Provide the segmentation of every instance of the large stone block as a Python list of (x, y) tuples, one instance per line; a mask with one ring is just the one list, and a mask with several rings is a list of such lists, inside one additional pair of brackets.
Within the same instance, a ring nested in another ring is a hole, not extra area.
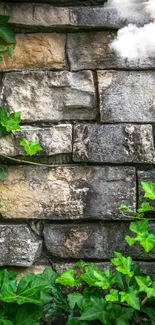
[(20, 146), (20, 141), (25, 137), (29, 142), (34, 141), (39, 142), (43, 150), (39, 151), (37, 155), (44, 156), (51, 156), (61, 154), (72, 154), (72, 126), (68, 124), (62, 124), (49, 127), (42, 127), (44, 128), (26, 126), (22, 126), (20, 131), (16, 131), (15, 134), (11, 134), (10, 136), (0, 138), (0, 155), (18, 156), (19, 155), (27, 155), (24, 150), (22, 146)]
[(63, 225), (65, 224), (59, 224), (45, 225), (44, 231), (44, 235), (45, 243), (47, 250), (54, 256), (60, 258), (81, 259), (85, 258), (90, 259), (102, 259), (107, 260), (114, 256), (114, 252), (118, 251), (127, 256), (131, 255), (133, 259), (142, 260), (146, 260), (150, 258), (138, 244), (131, 247), (127, 244), (124, 238), (128, 234), (130, 234), (129, 229), (128, 231), (129, 225), (126, 223), (110, 223), (106, 223), (92, 224), (91, 223), (75, 225), (71, 224)]
[(0, 224), (0, 265), (8, 265), (28, 267), (32, 265), (40, 254), (41, 253), (42, 241), (31, 231), (27, 225), (23, 224), (19, 225), (19, 224), (14, 225), (4, 224)]
[(136, 190), (135, 169), (131, 167), (90, 167), (84, 168), (79, 166), (75, 167), (68, 167), (49, 168), (20, 166), (18, 167), (10, 167), (6, 168), (7, 178), (0, 181), (0, 201), (3, 205), (0, 211), (3, 218), (19, 218), (63, 220), (72, 219), (122, 219), (119, 209), (121, 204), (128, 204), (131, 210), (131, 214), (135, 212), (136, 202)]
[(0, 71), (20, 70), (29, 69), (34, 70), (42, 68), (43, 69), (60, 69), (65, 68), (65, 35), (56, 33), (50, 33), (52, 34), (46, 33), (42, 34), (40, 33), (35, 34), (20, 34), (16, 35), (16, 45), (14, 53), (11, 57), (5, 53), (3, 62), (1, 62), (0, 67)]
[(138, 72), (132, 71), (99, 71), (98, 74), (99, 87), (100, 99), (100, 105), (101, 121), (105, 123), (122, 122), (140, 122), (144, 123), (148, 122), (150, 123), (155, 122), (155, 95), (154, 97), (155, 89), (155, 71), (142, 71)]
[(153, 133), (151, 125), (122, 124), (114, 125), (105, 125), (79, 124), (74, 127), (73, 145), (74, 161), (85, 161), (103, 163), (124, 163), (128, 162), (137, 163), (154, 163), (154, 152)]
[(91, 120), (95, 119), (97, 112), (93, 75), (91, 71), (85, 71), (77, 73), (74, 73), (66, 71), (58, 72), (41, 71), (37, 72), (18, 72), (6, 74), (3, 80), (3, 94), (2, 102), (4, 102), (10, 112), (21, 111), (22, 115), (22, 121), (27, 122), (46, 121), (48, 122), (65, 120), (84, 119)]
[(149, 21), (148, 17), (142, 9), (143, 5), (133, 5), (131, 12), (130, 17), (125, 16), (126, 11), (120, 16), (117, 11), (116, 8), (99, 6), (101, 7), (90, 7), (92, 6), (84, 7), (54, 7), (48, 4), (41, 4), (20, 3), (16, 4), (10, 3), (7, 5), (3, 3), (0, 6), (0, 13), (10, 16), (10, 23), (17, 26), (35, 29), (58, 28), (74, 28), (79, 27), (108, 28), (117, 29), (121, 27), (130, 23), (135, 23), (138, 25), (143, 25)]
[(111, 50), (110, 45), (112, 41), (116, 38), (116, 32), (111, 32), (105, 31), (103, 32), (77, 33), (72, 33), (68, 34), (67, 43), (67, 47), (69, 60), (72, 71), (75, 71), (85, 69), (111, 69), (115, 68), (126, 69), (132, 69), (136, 70), (143, 69), (151, 69), (155, 67), (155, 57), (149, 58), (140, 58), (133, 60), (124, 59), (119, 56), (113, 51)]

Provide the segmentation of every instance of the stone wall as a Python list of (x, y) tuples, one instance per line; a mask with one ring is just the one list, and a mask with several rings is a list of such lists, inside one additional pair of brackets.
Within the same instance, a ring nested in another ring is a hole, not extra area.
[[(145, 59), (129, 62), (118, 57), (110, 50), (109, 45), (116, 35), (117, 29), (135, 20), (135, 14), (128, 20), (119, 18), (115, 10), (103, 7), (103, 1), (53, 1), (22, 2), (0, 3), (0, 13), (9, 15), (11, 23), (15, 30), (17, 43), (13, 57), (5, 57), (0, 66), (1, 75), (0, 82), (1, 104), (5, 106), (9, 112), (22, 111), (22, 129), (14, 135), (0, 139), (0, 154), (20, 158), (24, 153), (18, 142), (23, 137), (40, 142), (43, 149), (32, 161), (46, 164), (43, 166), (13, 163), (6, 159), (1, 161), (7, 173), (7, 178), (0, 182), (0, 200), (3, 204), (0, 223), (0, 266), (22, 267), (38, 271), (43, 270), (45, 265), (50, 265), (59, 271), (79, 259), (92, 260), (98, 262), (104, 261), (106, 267), (114, 251), (118, 250), (126, 255), (130, 254), (141, 263), (143, 269), (155, 271), (151, 256), (146, 256), (140, 247), (129, 247), (123, 239), (128, 232), (129, 220), (121, 216), (119, 209), (121, 204), (127, 204), (133, 215), (142, 200), (140, 182), (144, 180), (155, 181), (154, 160), (155, 87), (155, 59)], [(142, 25), (149, 20), (139, 11), (137, 24)], [(61, 165), (53, 168), (49, 165), (54, 163)]]

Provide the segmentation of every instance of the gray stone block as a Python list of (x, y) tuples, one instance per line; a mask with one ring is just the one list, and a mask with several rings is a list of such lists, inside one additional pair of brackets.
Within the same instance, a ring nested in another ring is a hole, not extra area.
[(145, 13), (143, 9), (143, 5), (133, 5), (132, 11), (130, 8), (130, 16), (128, 17), (122, 13), (121, 18), (116, 9), (117, 8), (99, 6), (101, 7), (88, 6), (86, 7), (54, 7), (49, 4), (40, 4), (20, 3), (16, 4), (10, 3), (7, 5), (3, 3), (0, 6), (0, 13), (2, 14), (9, 15), (10, 19), (10, 23), (16, 26), (31, 28), (43, 29), (50, 28), (74, 28), (79, 27), (90, 28), (102, 28), (117, 29), (129, 24), (130, 23), (135, 23), (138, 25), (143, 25), (149, 22), (149, 17)]
[[(46, 247), (51, 254), (56, 257), (60, 258), (69, 259), (67, 258), (74, 259), (72, 258), (83, 259), (85, 258), (90, 259), (101, 259), (108, 260), (114, 256), (114, 252), (118, 251), (127, 256), (131, 255), (133, 259), (138, 260), (143, 260), (152, 259), (149, 255), (145, 253), (143, 249), (138, 244), (131, 247), (129, 247), (124, 238), (128, 234), (130, 234), (129, 227), (128, 223), (111, 223), (105, 222), (107, 223), (91, 224), (91, 223), (75, 225), (71, 224), (66, 225), (62, 224), (45, 225), (44, 232), (45, 243)], [(155, 256), (155, 251), (150, 253)]]
[(40, 254), (41, 253), (42, 241), (31, 231), (27, 225), (23, 224), (19, 225), (19, 224), (14, 225), (4, 224), (0, 224), (0, 266), (7, 265), (19, 266), (28, 267), (32, 265)]
[(103, 31), (105, 32), (76, 33), (72, 33), (68, 34), (68, 38), (67, 45), (68, 55), (72, 71), (76, 71), (84, 69), (111, 69), (115, 68), (120, 69), (131, 69), (136, 70), (143, 69), (141, 70), (147, 69), (151, 69), (155, 67), (155, 58), (140, 58), (133, 60), (124, 59), (119, 56), (113, 51), (111, 50), (110, 46), (111, 42), (115, 39), (117, 34), (114, 32)]
[(98, 74), (99, 87), (100, 99), (100, 105), (101, 121), (104, 123), (122, 122), (153, 123), (155, 122), (155, 102), (154, 98), (155, 86), (155, 71), (141, 71), (137, 72), (133, 71), (99, 71)]
[(97, 113), (94, 83), (92, 72), (88, 71), (78, 72), (80, 73), (74, 73), (66, 71), (57, 72), (47, 71), (40, 71), (38, 72), (24, 72), (6, 73), (3, 79), (3, 90), (2, 101), (7, 107), (10, 112), (21, 111), (22, 117), (22, 121), (26, 122), (43, 121), (49, 122), (65, 120), (83, 119), (94, 120)]
[(3, 218), (19, 219), (23, 218), (34, 219), (47, 219), (56, 220), (79, 219), (123, 219), (119, 209), (121, 204), (128, 204), (131, 210), (131, 214), (135, 212), (136, 202), (136, 194), (135, 188), (136, 184), (135, 175), (135, 169), (131, 167), (90, 167), (84, 168), (79, 166), (75, 167), (66, 167), (50, 168), (20, 166), (18, 167), (8, 167), (6, 170), (8, 177), (0, 182), (0, 201), (3, 205), (0, 212)]
[(72, 154), (72, 126), (69, 124), (61, 124), (56, 126), (48, 127), (42, 127), (44, 128), (26, 126), (22, 126), (20, 131), (16, 131), (15, 134), (12, 134), (6, 137), (0, 137), (0, 154), (3, 155), (15, 156), (22, 155), (27, 155), (22, 146), (20, 146), (20, 141), (24, 138), (31, 142), (34, 141), (39, 142), (43, 150), (38, 152), (37, 155), (42, 156), (50, 156), (62, 154)]
[(98, 162), (99, 163), (130, 163), (128, 162), (137, 163), (154, 163), (154, 152), (153, 133), (151, 125), (124, 124), (112, 125), (105, 125), (79, 124), (74, 127), (73, 146), (74, 161)]

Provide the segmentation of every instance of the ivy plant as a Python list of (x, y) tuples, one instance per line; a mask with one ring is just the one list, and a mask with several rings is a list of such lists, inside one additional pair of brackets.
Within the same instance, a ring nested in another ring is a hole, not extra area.
[(9, 16), (0, 15), (0, 61), (3, 61), (3, 53), (7, 53), (6, 52), (10, 55), (8, 56), (12, 56), (14, 52), (14, 47), (16, 42), (14, 33), (12, 29), (8, 23), (9, 19)]

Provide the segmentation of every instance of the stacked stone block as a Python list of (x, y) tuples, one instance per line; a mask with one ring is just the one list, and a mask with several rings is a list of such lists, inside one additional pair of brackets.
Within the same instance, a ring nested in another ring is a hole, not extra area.
[[(135, 22), (140, 26), (149, 21), (148, 17), (142, 13), (140, 5), (137, 19), (134, 14), (127, 20), (119, 17), (115, 9), (102, 6), (105, 1), (46, 1), (21, 3), (9, 2), (0, 3), (0, 14), (7, 14), (16, 33), (16, 46), (14, 55), (10, 57), (5, 56), (3, 61), (0, 65), (1, 79), (0, 89), (1, 103), (10, 113), (21, 111), (22, 123), (21, 130), (10, 136), (0, 139), (0, 155), (21, 159), (25, 153), (19, 145), (20, 140), (24, 137), (30, 141), (39, 141), (43, 149), (37, 154), (34, 165), (12, 163), (7, 159), (0, 159), (8, 177), (0, 183), (0, 201), (3, 205), (0, 211), (0, 266), (32, 267), (31, 270), (42, 270), (46, 264), (58, 270), (62, 270), (78, 259), (94, 260), (99, 263), (104, 260), (106, 268), (114, 251), (120, 251), (126, 255), (131, 254), (135, 260), (141, 261), (143, 269), (153, 270), (152, 256), (146, 256), (138, 246), (130, 248), (123, 239), (128, 232), (129, 219), (121, 215), (119, 207), (123, 204), (129, 205), (131, 216), (135, 213), (136, 209), (142, 201), (143, 194), (140, 185), (141, 180), (155, 181), (154, 162), (155, 85), (155, 58), (129, 61), (121, 58), (110, 50), (110, 43), (116, 37), (117, 29), (129, 23)], [(59, 166), (49, 165), (51, 160), (55, 165), (59, 159)], [(35, 165), (36, 161), (40, 164), (46, 161), (45, 166)], [(30, 157), (24, 157), (27, 161)]]

